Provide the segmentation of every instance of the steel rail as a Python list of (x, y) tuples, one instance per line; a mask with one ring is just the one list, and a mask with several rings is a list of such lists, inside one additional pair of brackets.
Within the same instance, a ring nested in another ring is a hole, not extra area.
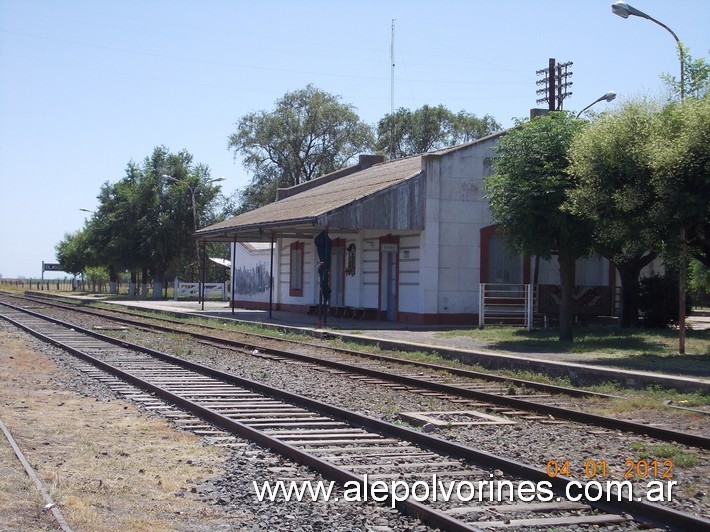
[[(183, 409), (227, 431), (271, 449), (288, 458), (309, 467), (328, 478), (342, 484), (354, 482), (369, 493), (370, 485), (365, 485), (362, 477), (317, 457), (298, 448), (204, 406), (149, 382), (67, 344), (57, 340), (6, 316), (1, 316), (9, 322), (41, 340), (64, 350), (82, 360), (88, 362), (102, 370)], [(414, 500), (392, 501), (392, 494), (385, 501), (406, 515), (412, 515), (426, 523), (439, 528), (459, 532), (468, 532), (480, 530), (435, 509), (426, 506)], [(123, 342), (50, 318), (46, 317), (48, 321), (71, 328), (76, 331), (124, 348), (154, 356), (159, 359), (215, 378), (222, 373), (198, 364), (188, 363), (170, 355)], [(223, 374), (221, 380), (246, 388), (261, 392), (277, 390), (249, 380)], [(279, 397), (275, 392), (270, 396)]]
[[(577, 397), (620, 398), (614, 395), (568, 387), (532, 381), (518, 378), (430, 363), (411, 360), (361, 351), (329, 346), (249, 332), (237, 331), (226, 331), (260, 338), (270, 341), (278, 341), (302, 346), (329, 350), (346, 355), (440, 371), (446, 371), (458, 376), (483, 379), (499, 382), (511, 383), (551, 393), (559, 393)], [(142, 314), (114, 308), (109, 309), (92, 307), (88, 309), (74, 303), (58, 303), (51, 297), (35, 296), (23, 296), (28, 299), (90, 315), (107, 317), (112, 320), (145, 328), (151, 328), (168, 332), (181, 332), (205, 339), (215, 338), (210, 336), (183, 330), (177, 331), (173, 328), (157, 324), (149, 324), (133, 319), (103, 314), (97, 310), (136, 317)], [(152, 319), (189, 327), (199, 327), (219, 332), (225, 332), (225, 329), (209, 325), (197, 325), (186, 323), (180, 320), (179, 316), (164, 310), (159, 312), (172, 315), (174, 319), (155, 316), (149, 316)], [(250, 348), (258, 348), (262, 345), (234, 341)], [(213, 320), (220, 319), (212, 316), (204, 316), (191, 314), (190, 317), (196, 317)], [(245, 323), (238, 320), (229, 320), (238, 323)], [(92, 300), (89, 304), (96, 303)]]
[[(558, 393), (583, 398), (624, 399), (622, 396), (545, 383), (479, 371), (418, 361), (314, 343), (282, 338), (253, 332), (233, 331), (238, 334), (260, 338), (270, 341), (279, 341), (309, 347), (325, 349), (351, 356), (393, 362), (405, 365), (449, 372), (458, 376), (511, 383), (550, 393)], [(146, 316), (138, 309), (131, 311), (118, 309), (114, 306), (110, 308), (90, 306), (101, 301), (75, 302), (57, 302), (58, 296), (34, 294), (30, 295), (24, 294), (23, 298), (92, 315), (107, 316), (96, 311), (132, 316)], [(205, 324), (195, 325), (184, 322), (186, 317), (196, 318), (213, 321), (223, 319), (216, 316), (160, 310), (146, 311), (151, 319), (191, 327), (197, 327), (222, 332), (226, 329)], [(667, 405), (672, 409), (706, 415), (710, 415), (710, 412), (677, 405)], [(230, 322), (246, 325), (263, 326), (263, 323), (229, 318)], [(134, 320), (112, 316), (108, 316), (111, 319), (136, 324)], [(338, 338), (337, 334), (322, 332), (320, 338)], [(158, 331), (162, 326), (155, 324), (138, 324), (144, 328), (155, 327)], [(289, 332), (297, 328), (285, 326), (280, 329)], [(435, 351), (437, 346), (423, 346)], [(258, 348), (259, 344), (244, 344)], [(171, 319), (160, 315), (170, 315)], [(390, 343), (386, 340), (381, 340), (385, 344)], [(174, 331), (168, 327), (166, 331)], [(83, 307), (88, 305), (89, 309)]]
[[(309, 355), (223, 338), (192, 331), (187, 331), (157, 324), (150, 324), (150, 328), (166, 332), (186, 334), (196, 339), (220, 344), (232, 348), (258, 349), (264, 354), (272, 354), (313, 364), (364, 375), (375, 378), (464, 398), (473, 399), (516, 409), (530, 411), (560, 419), (648, 436), (662, 441), (671, 442), (710, 450), (710, 437), (667, 429), (660, 427), (580, 411), (518, 398), (429, 381), (425, 379), (392, 373), (372, 368), (351, 365), (347, 363), (315, 357)], [(433, 364), (406, 361), (393, 357), (364, 353), (369, 358), (390, 363), (400, 363), (440, 371), (444, 371), (471, 378), (481, 378), (480, 374), (466, 370), (461, 370)], [(580, 390), (542, 384), (543, 389), (557, 393), (584, 397), (588, 392)], [(107, 317), (109, 319), (144, 328), (148, 325), (125, 317), (110, 317), (83, 309), (70, 309), (70, 310)], [(313, 348), (334, 350), (332, 348), (309, 343), (299, 343)], [(589, 392), (592, 397), (618, 398), (618, 397)], [(350, 350), (335, 349), (345, 354), (352, 355)], [(535, 383), (521, 381), (532, 387)], [(223, 331), (218, 328), (212, 326), (212, 330)], [(511, 382), (521, 383), (511, 378)], [(364, 354), (357, 351), (357, 356)]]
[[(171, 355), (120, 340), (24, 309), (16, 310), (117, 346), (153, 356), (160, 360), (257, 392), (306, 408), (318, 413), (382, 435), (395, 436), (436, 452), (465, 460), (479, 466), (499, 468), (506, 473), (537, 482), (546, 481), (559, 493), (568, 493), (573, 482), (576, 487), (585, 485), (573, 479), (562, 476), (550, 477), (546, 471), (512, 460), (357, 413), (319, 401), (224, 372), (198, 363), (183, 360)], [(283, 453), (290, 458), (305, 464), (338, 482), (356, 481), (362, 483), (362, 479), (343, 469), (234, 420), (157, 386), (62, 342), (47, 336), (16, 320), (3, 316), (3, 318), (38, 338), (57, 346), (102, 369), (194, 413), (219, 426)], [(684, 530), (710, 529), (710, 519), (705, 518), (640, 500), (623, 500), (599, 487), (596, 501), (584, 501), (591, 506), (607, 513), (628, 513), (639, 521)], [(397, 506), (402, 512), (419, 517), (423, 521), (448, 530), (476, 530), (471, 526), (443, 513), (408, 499)]]

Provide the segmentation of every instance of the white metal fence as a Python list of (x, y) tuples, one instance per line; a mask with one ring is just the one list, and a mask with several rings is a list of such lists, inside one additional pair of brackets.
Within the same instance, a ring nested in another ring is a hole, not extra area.
[[(181, 298), (200, 298), (200, 283), (193, 283), (181, 282), (176, 278), (174, 282), (174, 299), (177, 300)], [(228, 300), (228, 282), (222, 283), (204, 283), (204, 298), (221, 298), (223, 302)]]
[(533, 329), (534, 297), (534, 288), (532, 284), (515, 284), (481, 283), (479, 297), (479, 327), (482, 328), (488, 323), (515, 325), (524, 325), (529, 331)]

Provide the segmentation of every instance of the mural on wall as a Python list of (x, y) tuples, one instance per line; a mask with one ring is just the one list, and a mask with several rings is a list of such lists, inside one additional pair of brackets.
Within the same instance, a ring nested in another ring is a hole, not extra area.
[(249, 268), (243, 267), (238, 268), (236, 272), (236, 294), (243, 295), (253, 295), (267, 292), (269, 289), (269, 271), (265, 262), (259, 262), (254, 266)]

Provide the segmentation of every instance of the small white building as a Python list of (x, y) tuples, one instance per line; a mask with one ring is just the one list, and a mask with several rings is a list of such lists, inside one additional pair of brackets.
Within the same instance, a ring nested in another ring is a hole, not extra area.
[[(197, 231), (197, 238), (204, 241), (227, 241), (232, 243), (233, 305), (239, 307), (310, 312), (319, 301), (318, 256), (313, 239), (327, 227), (332, 243), (330, 308), (337, 314), (423, 324), (478, 323), (480, 283), (529, 283), (534, 275), (534, 261), (513, 254), (506, 248), (504, 238), (496, 233), (483, 188), (501, 133), (444, 150), (386, 162), (380, 156), (361, 156), (358, 164), (291, 188), (280, 190), (276, 202)], [(615, 272), (606, 259), (592, 258), (578, 262), (578, 283), (604, 291), (604, 301), (608, 305)], [(540, 262), (537, 281), (541, 284), (556, 285), (559, 281), (556, 262)], [(601, 295), (597, 293), (582, 299), (599, 303)], [(542, 300), (554, 301), (555, 290), (551, 289)], [(270, 274), (275, 282), (269, 287)]]

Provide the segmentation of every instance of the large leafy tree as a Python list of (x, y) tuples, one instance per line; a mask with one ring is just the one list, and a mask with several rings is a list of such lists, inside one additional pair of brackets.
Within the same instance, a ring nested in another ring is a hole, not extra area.
[(619, 272), (622, 291), (622, 308), (621, 325), (626, 326), (634, 325), (638, 319), (639, 274), (656, 257), (660, 248), (660, 237), (658, 227), (654, 222), (658, 209), (658, 197), (651, 184), (653, 171), (650, 147), (657, 135), (656, 115), (660, 109), (657, 103), (642, 98), (628, 101), (615, 110), (601, 114), (576, 136), (569, 150), (570, 170), (576, 180), (576, 185), (569, 193), (569, 208), (574, 214), (590, 219), (594, 225), (595, 250), (614, 264)]
[(135, 272), (147, 266), (149, 258), (141, 255), (141, 239), (137, 237), (136, 224), (140, 216), (140, 198), (138, 194), (136, 185), (140, 178), (140, 168), (132, 162), (127, 166), (125, 178), (115, 183), (104, 183), (97, 198), (99, 200), (98, 207), (88, 225), (92, 241), (97, 249), (99, 260), (101, 264), (109, 265), (109, 275), (111, 281), (115, 281), (117, 272), (128, 269), (132, 274), (132, 281), (135, 282)]
[(398, 158), (427, 152), (448, 147), (480, 138), (500, 129), (501, 125), (488, 115), (481, 118), (473, 114), (462, 111), (455, 113), (442, 105), (434, 106), (425, 105), (414, 111), (402, 107), (393, 114), (388, 114), (379, 121), (377, 127), (377, 149), (390, 155), (391, 158)]
[[(693, 58), (687, 47), (682, 46), (684, 77), (682, 92), (680, 80), (667, 73), (661, 76), (672, 95), (676, 97), (676, 102), (668, 106), (661, 116), (663, 123), (655, 145), (658, 149), (654, 154), (654, 167), (656, 171), (654, 186), (662, 197), (663, 205), (659, 213), (661, 219), (676, 227), (668, 227), (671, 233), (681, 230), (684, 234), (683, 243), (688, 246), (690, 255), (701, 262), (706, 267), (710, 267), (710, 224), (708, 212), (710, 204), (707, 200), (710, 177), (708, 167), (709, 129), (710, 89), (710, 65), (705, 58)], [(679, 240), (668, 237), (666, 253), (672, 256), (680, 251)], [(675, 207), (677, 213), (673, 219), (665, 218), (664, 212)], [(685, 99), (679, 102), (681, 93), (685, 94)]]
[(57, 260), (62, 270), (70, 273), (76, 276), (82, 273), (88, 267), (95, 263), (93, 253), (94, 251), (87, 236), (87, 231), (85, 227), (84, 229), (71, 233), (66, 233), (63, 238), (55, 247)]
[(573, 340), (573, 291), (575, 283), (575, 263), (577, 259), (588, 254), (591, 248), (592, 227), (587, 220), (562, 208), (575, 184), (568, 170), (567, 152), (574, 136), (585, 123), (564, 112), (553, 112), (548, 115), (518, 125), (501, 138), (493, 174), (487, 178), (485, 186), (493, 219), (506, 233), (513, 248), (520, 253), (550, 258), (555, 251), (558, 257), (561, 286), (561, 298), (559, 320), (559, 340)]
[(172, 154), (164, 145), (155, 148), (152, 154), (145, 158), (140, 168), (140, 178), (135, 182), (138, 215), (136, 223), (136, 233), (140, 240), (139, 256), (143, 257), (155, 284), (154, 293), (158, 294), (167, 273), (178, 273), (181, 262), (192, 260), (193, 265), (197, 262), (194, 252), (194, 224), (192, 204), (193, 190), (199, 226), (201, 214), (219, 192), (219, 186), (209, 183), (209, 168), (202, 164), (194, 164), (192, 155), (185, 150)]
[(229, 136), (228, 147), (234, 150), (235, 156), (243, 157), (243, 165), (252, 175), (252, 182), (242, 191), (240, 211), (246, 211), (274, 201), (277, 188), (294, 186), (346, 166), (360, 153), (371, 150), (374, 142), (371, 128), (360, 120), (352, 106), (341, 102), (339, 98), (309, 85), (304, 89), (287, 93), (276, 102), (276, 107), (272, 112), (262, 111), (254, 112), (242, 117), (236, 125), (238, 130)]
[(659, 207), (656, 211), (656, 222), (663, 240), (663, 252), (669, 257), (677, 257), (686, 252), (710, 268), (710, 179), (710, 93), (701, 98), (687, 98), (682, 102), (670, 103), (658, 116), (658, 133), (651, 144), (653, 172), (651, 184), (659, 199)]
[[(209, 182), (209, 167), (193, 162), (193, 157), (185, 150), (173, 154), (165, 146), (159, 146), (139, 164), (132, 162), (128, 164), (124, 178), (115, 183), (104, 183), (97, 198), (99, 204), (84, 230), (61, 243), (68, 260), (74, 256), (68, 253), (76, 246), (84, 249), (80, 257), (85, 266), (106, 266), (113, 279), (117, 271), (130, 270), (132, 282), (136, 282), (138, 271), (146, 283), (148, 278), (153, 278), (155, 298), (160, 296), (165, 278), (169, 274), (184, 276), (190, 271), (195, 276), (197, 265), (194, 236), (195, 224), (211, 221), (211, 204), (219, 193), (220, 187)], [(196, 206), (193, 212), (193, 197)]]

